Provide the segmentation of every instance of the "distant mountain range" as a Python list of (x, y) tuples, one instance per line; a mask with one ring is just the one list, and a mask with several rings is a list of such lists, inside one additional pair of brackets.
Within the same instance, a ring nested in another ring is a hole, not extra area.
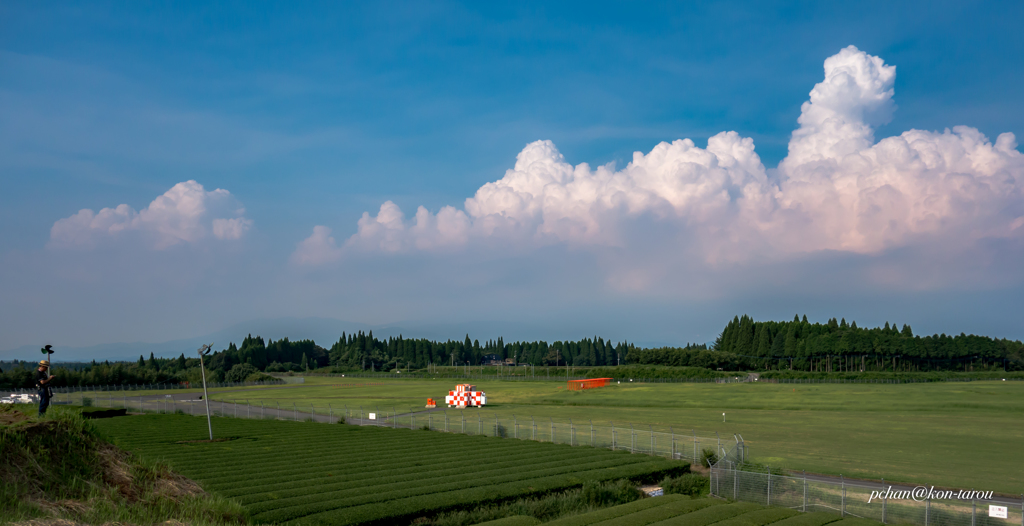
[[(81, 347), (55, 347), (54, 362), (104, 361), (135, 360), (141, 355), (148, 358), (151, 353), (159, 357), (175, 357), (183, 353), (187, 356), (193, 355), (200, 346), (212, 342), (215, 350), (223, 350), (231, 342), (238, 344), (249, 334), (275, 340), (287, 338), (291, 340), (312, 339), (320, 346), (330, 348), (340, 337), (343, 332), (372, 331), (377, 338), (402, 335), (407, 338), (425, 338), (433, 340), (464, 339), (468, 333), (472, 339), (486, 340), (501, 337), (508, 343), (517, 340), (540, 340), (553, 341), (607, 335), (587, 333), (576, 330), (555, 330), (548, 326), (522, 323), (496, 322), (472, 322), (457, 324), (416, 323), (412, 322), (399, 325), (372, 325), (327, 318), (279, 318), (252, 321), (238, 324), (210, 334), (158, 343), (112, 343)], [(40, 360), (40, 346), (27, 345), (18, 348), (0, 351), (0, 360)], [(669, 345), (665, 342), (633, 342), (645, 346)]]

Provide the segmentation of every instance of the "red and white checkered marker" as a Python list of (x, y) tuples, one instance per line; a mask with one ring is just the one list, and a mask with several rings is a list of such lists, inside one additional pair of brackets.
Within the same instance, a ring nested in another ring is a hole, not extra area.
[(468, 406), (473, 407), (479, 407), (485, 405), (486, 401), (486, 397), (485, 393), (479, 391), (475, 391), (475, 386), (470, 384), (459, 384), (454, 391), (449, 391), (448, 395), (445, 399), (446, 404), (450, 407), (455, 406), (455, 407), (464, 408)]

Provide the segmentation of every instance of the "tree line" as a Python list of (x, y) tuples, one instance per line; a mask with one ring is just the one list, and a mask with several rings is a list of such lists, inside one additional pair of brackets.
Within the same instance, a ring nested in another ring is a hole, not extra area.
[[(518, 341), (507, 343), (501, 338), (481, 342), (473, 339), (439, 341), (398, 337), (378, 338), (370, 332), (345, 333), (327, 349), (310, 340), (267, 340), (251, 334), (206, 358), (207, 379), (214, 382), (265, 379), (265, 373), (327, 369), (331, 372), (413, 370), (436, 366), (480, 365), (488, 357), (518, 365), (594, 367), (607, 367), (626, 364), (694, 367), (726, 371), (800, 371), (812, 373), (859, 372), (930, 372), (1024, 370), (1024, 345), (1020, 341), (965, 334), (916, 336), (909, 325), (886, 324), (882, 327), (862, 328), (844, 319), (812, 324), (797, 315), (792, 321), (755, 321), (748, 315), (731, 319), (713, 344), (688, 344), (682, 347), (642, 348), (626, 341), (615, 343), (597, 336), (573, 341)], [(77, 363), (54, 367), (55, 386), (113, 385), (202, 382), (198, 358), (159, 358), (152, 355), (132, 362)], [(0, 367), (0, 388), (22, 388), (34, 386), (35, 362), (14, 362)]]
[(951, 371), (1024, 370), (1024, 344), (1020, 341), (965, 334), (954, 335), (938, 334), (922, 336), (914, 334), (910, 326), (886, 322), (883, 327), (861, 328), (854, 322), (832, 318), (825, 323), (809, 323), (806, 316), (796, 316), (790, 322), (757, 322), (745, 315), (731, 320), (716, 341), (714, 349), (733, 355), (749, 369), (794, 370), (813, 372), (840, 372), (881, 371), (904, 372)]

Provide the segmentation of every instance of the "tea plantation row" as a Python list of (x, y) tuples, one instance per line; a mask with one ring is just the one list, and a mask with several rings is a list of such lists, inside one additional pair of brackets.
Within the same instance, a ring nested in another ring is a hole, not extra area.
[(241, 501), (256, 523), (335, 524), (391, 523), (445, 511), (474, 508), (482, 504), (535, 495), (577, 487), (589, 480), (631, 479), (639, 482), (652, 482), (689, 471), (689, 463), (618, 451), (416, 430), (222, 418), (213, 420), (216, 442), (204, 442), (208, 437), (205, 419), (179, 415), (146, 415), (115, 418), (96, 422), (101, 431), (123, 447), (148, 458), (166, 460), (175, 470), (201, 483), (205, 489)]
[[(820, 512), (803, 514), (787, 508), (770, 508), (747, 502), (728, 503), (724, 501), (710, 498), (694, 500), (676, 494), (662, 497), (650, 498), (585, 514), (573, 516), (545, 523), (546, 526), (718, 526), (882, 526), (878, 522), (856, 518), (842, 518), (836, 514)], [(479, 526), (533, 526), (541, 522), (531, 517), (516, 516), (480, 524)]]

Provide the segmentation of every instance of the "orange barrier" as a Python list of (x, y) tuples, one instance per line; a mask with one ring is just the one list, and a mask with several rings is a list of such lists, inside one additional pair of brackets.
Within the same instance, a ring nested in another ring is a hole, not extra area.
[(567, 389), (575, 391), (603, 387), (608, 385), (613, 378), (598, 378), (594, 379), (572, 380), (567, 382)]

